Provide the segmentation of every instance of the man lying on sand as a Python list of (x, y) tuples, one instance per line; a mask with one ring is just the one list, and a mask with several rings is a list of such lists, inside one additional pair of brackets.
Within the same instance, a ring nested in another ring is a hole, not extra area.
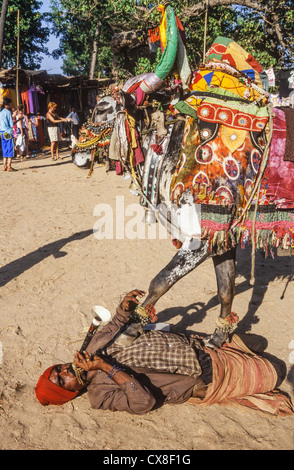
[[(203, 346), (201, 338), (196, 335), (189, 336), (157, 330), (143, 331), (139, 322), (133, 336), (126, 329), (123, 334), (118, 334), (133, 317), (135, 308), (139, 304), (139, 300), (145, 293), (140, 290), (134, 290), (127, 294), (117, 309), (116, 316), (100, 330), (96, 332), (83, 355), (76, 350), (73, 363), (55, 365), (47, 369), (40, 377), (35, 390), (38, 399), (42, 405), (61, 405), (77, 397), (87, 391), (92, 408), (116, 411), (125, 411), (135, 414), (144, 414), (164, 404), (180, 404), (186, 402), (199, 406), (214, 404), (240, 404), (272, 414), (284, 416), (294, 414), (294, 409), (290, 399), (286, 394), (276, 389), (284, 379), (281, 367), (249, 349), (236, 333), (230, 342), (219, 349), (210, 349)], [(130, 339), (129, 344), (122, 345), (121, 336)], [(130, 323), (129, 331), (134, 324)]]

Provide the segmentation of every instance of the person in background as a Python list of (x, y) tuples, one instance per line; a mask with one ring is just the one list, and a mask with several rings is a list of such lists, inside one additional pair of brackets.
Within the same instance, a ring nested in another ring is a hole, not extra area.
[(12, 159), (14, 156), (14, 149), (13, 126), (13, 122), (11, 110), (11, 99), (7, 98), (4, 98), (0, 113), (0, 126), (1, 142), (3, 157), (3, 171), (8, 171), (10, 172), (15, 170), (11, 167)]
[(23, 125), (25, 140), (25, 144), (26, 148), (25, 153), (27, 157), (30, 157), (31, 155), (29, 151), (29, 136), (28, 132), (29, 124), (28, 116), (26, 115), (24, 105), (22, 105), (22, 104), (18, 106), (19, 113), (23, 114), (22, 115)]
[(25, 142), (25, 124), (22, 111), (18, 107), (15, 115), (16, 127), (16, 136), (15, 145), (16, 157), (19, 157), (22, 162), (24, 160), (23, 159), (26, 147)]
[(22, 162), (24, 155), (29, 156), (29, 146), (28, 123), (28, 119), (25, 114), (24, 105), (20, 104), (17, 108), (16, 112), (14, 115), (14, 119), (16, 123), (15, 128), (16, 126), (16, 147), (15, 145), (17, 156), (20, 156)]
[(79, 128), (80, 120), (75, 107), (73, 106), (72, 105), (71, 112), (68, 114), (67, 119), (72, 119), (72, 133), (77, 140), (79, 139)]
[(68, 122), (72, 120), (67, 118), (68, 119), (61, 118), (56, 114), (57, 104), (51, 101), (48, 105), (48, 111), (46, 115), (49, 136), (51, 144), (51, 156), (52, 160), (59, 160), (59, 142), (61, 139), (59, 123), (64, 122)]

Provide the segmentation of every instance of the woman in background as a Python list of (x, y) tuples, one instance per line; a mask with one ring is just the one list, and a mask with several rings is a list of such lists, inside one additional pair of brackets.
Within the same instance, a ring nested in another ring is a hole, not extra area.
[[(48, 105), (48, 111), (46, 115), (47, 120), (48, 132), (51, 144), (51, 154), (52, 160), (59, 160), (59, 142), (61, 139), (59, 123), (64, 122), (70, 121), (72, 119), (67, 119), (61, 118), (56, 114), (57, 104), (51, 101)], [(57, 157), (55, 159), (54, 153)]]

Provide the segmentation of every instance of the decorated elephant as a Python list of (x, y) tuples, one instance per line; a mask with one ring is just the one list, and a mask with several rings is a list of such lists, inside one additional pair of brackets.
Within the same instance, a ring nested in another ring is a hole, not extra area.
[[(140, 75), (129, 80), (115, 97), (109, 98), (109, 110), (116, 110), (115, 124), (112, 136), (116, 143), (117, 158), (129, 173), (147, 211), (149, 222), (151, 214), (167, 226), (178, 249), (174, 257), (150, 283), (148, 294), (143, 306), (153, 305), (180, 279), (209, 257), (213, 259), (220, 303), (220, 313), (214, 333), (205, 339), (207, 346), (220, 348), (236, 326), (239, 317), (231, 311), (235, 290), (235, 258), (237, 245), (245, 246), (252, 242), (253, 267), (255, 249), (262, 248), (269, 254), (274, 247), (292, 249), (294, 228), (294, 197), (288, 185), (294, 178), (293, 157), (286, 133), (288, 116), (285, 110), (272, 108), (266, 88), (267, 77), (260, 64), (237, 44), (228, 38), (218, 37), (206, 55), (206, 61), (195, 73), (191, 72), (179, 23), (170, 5), (160, 7), (162, 15), (160, 30), (163, 51), (161, 60), (154, 73)], [(98, 119), (98, 123), (103, 126), (103, 121)]]
[(72, 161), (77, 167), (90, 170), (88, 175), (90, 176), (93, 170), (94, 161), (99, 161), (101, 153), (108, 156), (112, 133), (117, 113), (121, 107), (119, 103), (114, 99), (115, 87), (109, 87), (111, 88), (101, 95), (97, 104), (94, 109), (91, 117), (82, 127), (79, 133), (79, 139), (75, 141), (72, 150)]

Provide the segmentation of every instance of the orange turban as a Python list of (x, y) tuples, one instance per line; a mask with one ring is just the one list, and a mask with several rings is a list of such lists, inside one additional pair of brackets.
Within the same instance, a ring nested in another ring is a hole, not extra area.
[(80, 392), (73, 392), (65, 389), (57, 385), (49, 380), (50, 375), (55, 366), (52, 366), (47, 369), (40, 377), (36, 386), (35, 391), (37, 398), (43, 406), (52, 405), (61, 405), (75, 398)]

